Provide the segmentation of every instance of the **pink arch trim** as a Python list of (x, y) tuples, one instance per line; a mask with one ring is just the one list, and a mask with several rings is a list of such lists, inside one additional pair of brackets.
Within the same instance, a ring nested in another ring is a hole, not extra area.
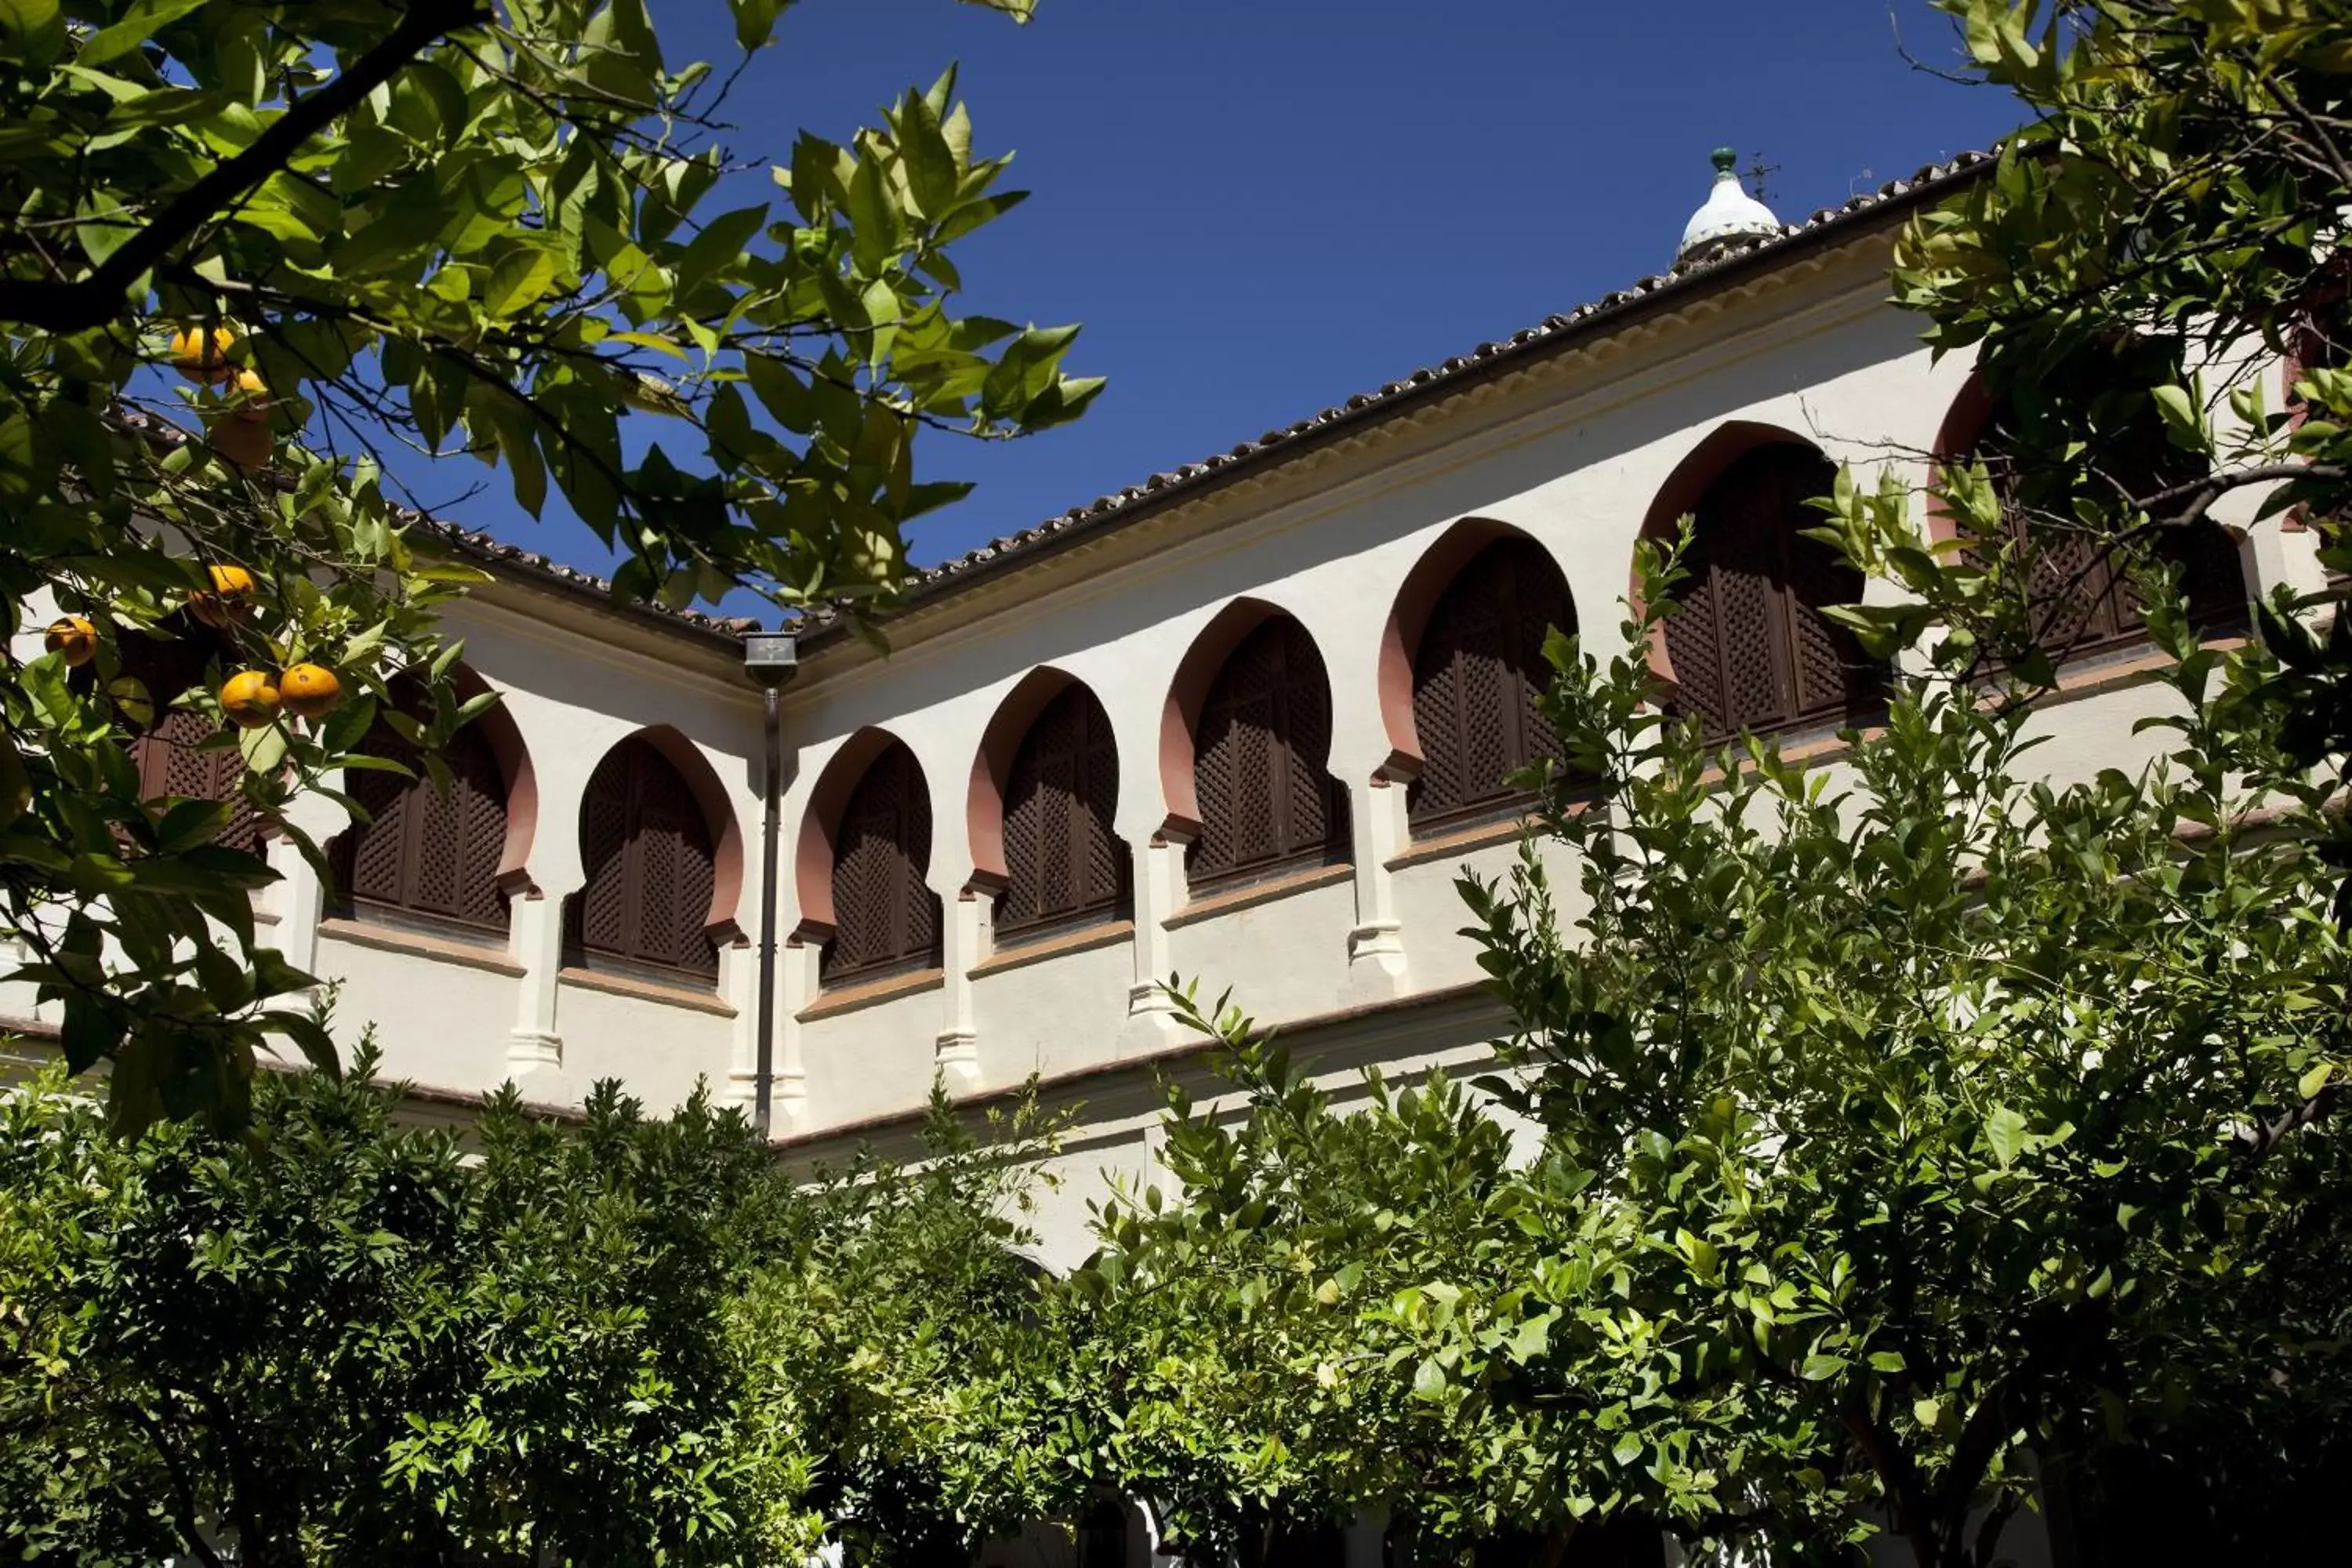
[[(1968, 461), (1992, 421), (1992, 404), (1979, 374), (1971, 370), (1939, 425), (1931, 457), (1936, 468)], [(1932, 488), (1927, 494), (1926, 508), (1927, 537), (1931, 543), (1951, 540), (1958, 534), (1958, 527), (1943, 497)]]
[(667, 724), (646, 726), (615, 742), (616, 747), (634, 738), (645, 741), (677, 769), (703, 815), (712, 843), (714, 883), (712, 899), (703, 929), (722, 945), (741, 937), (738, 916), (745, 872), (742, 837), (730, 796), (707, 758), (682, 731)]
[(1376, 782), (1407, 781), (1418, 775), (1424, 763), (1413, 710), (1413, 674), (1422, 639), (1435, 604), (1465, 567), (1490, 544), (1506, 538), (1523, 539), (1541, 549), (1558, 565), (1549, 548), (1521, 529), (1486, 518), (1474, 517), (1457, 521), (1433, 542), (1405, 575), (1383, 626), (1377, 667), (1378, 696), (1391, 754), (1376, 773)]
[(1160, 773), (1168, 813), (1161, 835), (1186, 843), (1198, 837), (1202, 826), (1194, 777), (1195, 733), (1209, 689), (1229, 657), (1246, 636), (1269, 620), (1290, 613), (1265, 600), (1242, 596), (1230, 602), (1207, 623), (1179, 662), (1163, 705), (1160, 753)]
[(999, 890), (1010, 880), (1003, 848), (1004, 796), (1015, 755), (1039, 714), (1069, 688), (1086, 684), (1074, 676), (1048, 665), (1031, 669), (1006, 695), (989, 721), (974, 758), (967, 797), (967, 823), (973, 864), (972, 882)]
[[(1818, 451), (1818, 446), (1808, 437), (1780, 426), (1757, 421), (1735, 420), (1719, 425), (1686, 454), (1665, 479), (1645, 514), (1638, 537), (1646, 540), (1670, 539), (1676, 531), (1683, 518), (1694, 512), (1712, 484), (1734, 462), (1754, 451), (1772, 446), (1796, 446)], [(1647, 658), (1653, 674), (1672, 688), (1674, 674), (1662, 624), (1651, 627)], [(1646, 609), (1638, 575), (1629, 562), (1628, 601), (1637, 616)]]
[(791, 934), (793, 940), (821, 942), (833, 936), (835, 920), (832, 891), (832, 877), (841, 817), (850, 796), (875, 762), (892, 746), (905, 744), (898, 736), (879, 727), (866, 726), (854, 732), (826, 762), (809, 795), (794, 851), (793, 874), (801, 913), (801, 923)]
[[(490, 706), (470, 721), (490, 751), (506, 793), (506, 834), (496, 875), (497, 884), (510, 898), (535, 892), (528, 867), (536, 835), (540, 805), (535, 770), (519, 727), (502, 700)], [(496, 689), (469, 666), (461, 663), (452, 671), (452, 683), (461, 700)]]

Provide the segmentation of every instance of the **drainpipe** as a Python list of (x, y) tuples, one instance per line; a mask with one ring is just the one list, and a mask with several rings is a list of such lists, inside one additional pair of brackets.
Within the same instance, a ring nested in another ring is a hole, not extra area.
[(791, 633), (750, 633), (743, 638), (745, 671), (762, 685), (764, 700), (762, 771), (763, 800), (761, 883), (760, 948), (756, 1027), (753, 1124), (763, 1142), (771, 1134), (776, 994), (778, 874), (780, 853), (780, 802), (782, 765), (780, 710), (780, 692), (797, 669), (796, 638)]

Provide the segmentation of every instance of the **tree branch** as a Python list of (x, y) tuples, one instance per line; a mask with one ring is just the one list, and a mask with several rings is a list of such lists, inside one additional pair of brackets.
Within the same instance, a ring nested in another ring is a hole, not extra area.
[(37, 279), (0, 283), (0, 319), (55, 332), (77, 332), (99, 326), (121, 313), (129, 292), (153, 267), (213, 216), (288, 163), (310, 139), (382, 85), (444, 35), (487, 19), (490, 13), (477, 0), (425, 0), (408, 8), (394, 29), (343, 72), (315, 92), (293, 102), (247, 149), (214, 167), (173, 199), (151, 223), (86, 277), (69, 280)]
[(2242, 1138), (2246, 1157), (2256, 1162), (2266, 1157), (2294, 1132), (2326, 1119), (2336, 1104), (2338, 1085), (2332, 1082), (2322, 1087), (2318, 1092), (2268, 1122), (2258, 1125)]

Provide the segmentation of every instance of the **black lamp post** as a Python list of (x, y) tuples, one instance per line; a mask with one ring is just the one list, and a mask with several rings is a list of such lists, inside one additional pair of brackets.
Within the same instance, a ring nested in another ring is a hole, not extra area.
[(746, 635), (743, 640), (745, 672), (762, 685), (764, 696), (763, 739), (763, 822), (761, 844), (761, 936), (753, 1122), (761, 1140), (767, 1140), (771, 1130), (773, 1071), (777, 897), (782, 761), (780, 717), (780, 692), (797, 670), (797, 641), (793, 634), (759, 632)]

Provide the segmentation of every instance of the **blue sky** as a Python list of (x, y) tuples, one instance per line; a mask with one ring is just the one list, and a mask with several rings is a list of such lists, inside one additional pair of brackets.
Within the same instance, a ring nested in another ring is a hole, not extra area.
[[(1705, 195), (1717, 144), (1776, 163), (1766, 195), (1785, 221), (1994, 138), (2016, 121), (2007, 99), (1913, 69), (1896, 46), (1938, 66), (1956, 62), (1949, 26), (1924, 0), (1043, 0), (1030, 26), (950, 0), (802, 0), (728, 104), (737, 155), (782, 159), (802, 126), (841, 139), (904, 87), (960, 61), (982, 151), (1018, 150), (1010, 183), (1033, 193), (1029, 203), (959, 250), (970, 309), (1015, 320), (1086, 323), (1069, 368), (1109, 376), (1110, 387), (1080, 424), (1007, 447), (933, 439), (920, 463), (928, 477), (977, 479), (971, 498), (916, 525), (914, 558), (926, 564), (1265, 431), (1665, 268), (1684, 222)], [(572, 522), (531, 523), (493, 489), (447, 510), (453, 517), (583, 566), (604, 564), (596, 542)], [(732, 56), (725, 6), (716, 0), (653, 0), (670, 62)]]

